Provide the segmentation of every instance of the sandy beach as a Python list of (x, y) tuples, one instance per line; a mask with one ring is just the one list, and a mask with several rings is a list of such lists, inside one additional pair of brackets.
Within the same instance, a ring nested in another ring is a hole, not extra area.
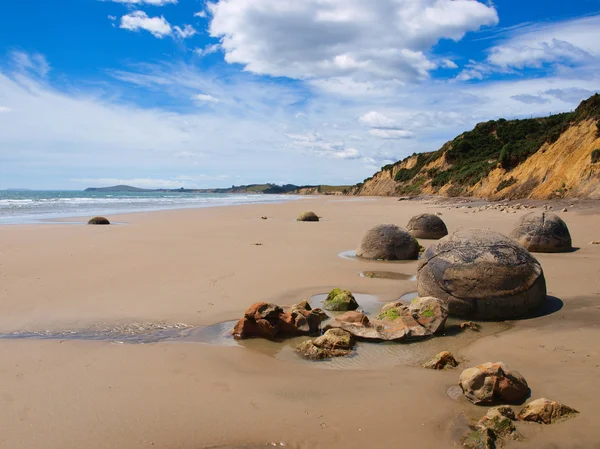
[[(487, 409), (446, 395), (464, 368), (480, 363), (502, 361), (521, 372), (531, 387), (533, 399), (546, 396), (581, 411), (577, 418), (551, 426), (522, 424), (523, 442), (507, 441), (507, 448), (600, 448), (597, 411), (600, 406), (597, 383), (600, 373), (600, 246), (589, 243), (600, 238), (600, 202), (568, 203), (568, 212), (557, 212), (568, 224), (576, 251), (562, 254), (534, 254), (544, 269), (549, 293), (556, 310), (541, 317), (511, 322), (504, 331), (479, 338), (454, 353), (462, 361), (458, 370), (430, 371), (410, 363), (369, 363), (349, 369), (328, 369), (311, 362), (274, 357), (274, 353), (241, 346), (179, 341), (136, 344), (63, 338), (0, 339), (0, 449), (139, 449), (144, 448), (179, 449), (264, 447), (313, 448), (458, 448), (468, 420), (481, 418)], [(287, 306), (340, 286), (355, 293), (374, 295), (382, 304), (416, 290), (415, 281), (361, 278), (361, 271), (377, 270), (416, 275), (417, 261), (398, 263), (372, 262), (339, 257), (340, 253), (355, 249), (364, 233), (375, 224), (392, 223), (403, 226), (417, 213), (440, 212), (450, 231), (476, 227), (508, 234), (525, 209), (512, 213), (436, 204), (432, 201), (399, 201), (395, 198), (310, 197), (293, 202), (130, 214), (109, 217), (115, 226), (86, 226), (72, 223), (2, 226), (0, 234), (0, 333), (62, 331), (164, 324), (201, 327), (240, 318), (248, 306), (261, 300)], [(313, 210), (323, 218), (319, 223), (297, 223), (294, 218), (303, 210)], [(431, 357), (436, 346), (429, 345), (419, 357)], [(426, 248), (434, 241), (420, 240)]]

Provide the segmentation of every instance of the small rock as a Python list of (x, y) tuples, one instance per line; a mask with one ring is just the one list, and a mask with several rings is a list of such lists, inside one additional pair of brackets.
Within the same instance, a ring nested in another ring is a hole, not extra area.
[(465, 370), (460, 374), (459, 384), (466, 398), (475, 404), (491, 404), (500, 402), (509, 403), (517, 403), (525, 399), (528, 395), (530, 391), (526, 381), (519, 372), (509, 369), (504, 363), (500, 362), (493, 363), (489, 362)]
[(96, 216), (98, 217), (94, 217), (88, 221), (88, 225), (110, 225), (110, 221), (104, 217)]
[(470, 321), (466, 322), (464, 322), (459, 325), (460, 329), (463, 330), (469, 329), (474, 331), (478, 332), (481, 330), (481, 326), (478, 324), (474, 322)]
[(262, 220), (266, 220), (269, 219), (265, 216), (262, 216), (261, 218)]
[(599, 245), (600, 243), (600, 241), (591, 241), (590, 244), (595, 245)]
[(453, 368), (458, 366), (458, 363), (452, 354), (447, 351), (445, 351), (438, 354), (433, 358), (427, 362), (422, 365), (424, 368), (438, 370), (442, 370), (449, 367)]
[(562, 212), (566, 212), (569, 210), (567, 208), (563, 208), (562, 211)]
[(318, 222), (320, 218), (320, 217), (315, 214), (315, 213), (311, 211), (307, 211), (302, 213), (297, 217), (297, 221), (310, 222)]
[(350, 291), (340, 289), (336, 288), (331, 291), (324, 302), (323, 306), (326, 310), (333, 311), (349, 311), (358, 309), (359, 305)]
[(546, 424), (552, 424), (562, 420), (570, 418), (579, 413), (578, 411), (560, 403), (545, 398), (541, 398), (533, 401), (525, 405), (518, 415), (519, 420), (536, 422)]
[(329, 329), (323, 336), (302, 343), (296, 348), (296, 352), (304, 358), (312, 360), (321, 360), (334, 357), (346, 356), (350, 354), (355, 343), (354, 339), (351, 334), (341, 329)]

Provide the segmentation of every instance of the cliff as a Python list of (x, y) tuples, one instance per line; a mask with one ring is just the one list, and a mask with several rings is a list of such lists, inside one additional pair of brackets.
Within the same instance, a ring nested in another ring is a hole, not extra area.
[(503, 119), (478, 124), (474, 129), (459, 136), (435, 152), (416, 154), (396, 163), (387, 166), (363, 182), (348, 190), (350, 194), (359, 195), (398, 196), (402, 195), (415, 196), (421, 194), (452, 196), (469, 196), (492, 199), (519, 199), (523, 198), (542, 199), (575, 197), (600, 198), (600, 95), (596, 94), (583, 102), (575, 111), (542, 118), (508, 121)]

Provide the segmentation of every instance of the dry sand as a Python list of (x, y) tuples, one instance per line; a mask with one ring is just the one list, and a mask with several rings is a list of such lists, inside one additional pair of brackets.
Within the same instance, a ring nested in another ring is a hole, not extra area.
[[(309, 363), (282, 361), (252, 349), (193, 343), (165, 342), (141, 345), (62, 339), (0, 340), (0, 449), (96, 449), (266, 447), (275, 444), (293, 448), (459, 448), (458, 435), (464, 431), (465, 417), (480, 418), (487, 409), (448, 398), (446, 390), (457, 383), (461, 368), (484, 361), (501, 361), (520, 371), (530, 383), (533, 398), (546, 397), (560, 401), (582, 412), (577, 418), (553, 426), (521, 425), (527, 440), (506, 447), (541, 448), (600, 448), (600, 429), (598, 425), (600, 362), (600, 246), (588, 242), (600, 239), (600, 205), (587, 205), (584, 214), (575, 208), (561, 214), (570, 228), (576, 253), (537, 255), (546, 273), (549, 294), (565, 302), (562, 309), (547, 316), (516, 322), (510, 330), (478, 340), (456, 354), (464, 361), (458, 370), (435, 372), (405, 365), (346, 370), (321, 369)], [(399, 202), (392, 198), (364, 199), (317, 197), (288, 203), (133, 214), (109, 217), (126, 224), (104, 227), (57, 224), (0, 227), (0, 332), (82, 329), (100, 325), (163, 322), (201, 326), (238, 318), (251, 303), (262, 300), (288, 305), (335, 287), (376, 295), (384, 302), (417, 288), (410, 280), (367, 279), (357, 275), (365, 269), (416, 274), (416, 262), (392, 264), (341, 259), (338, 253), (355, 248), (364, 232), (377, 223), (406, 224), (411, 216), (426, 211), (441, 211), (450, 230), (477, 227), (508, 233), (520, 214), (505, 214), (495, 210), (473, 213), (468, 209), (451, 209), (422, 202)], [(319, 223), (298, 223), (293, 220), (299, 211), (311, 209), (325, 219)]]

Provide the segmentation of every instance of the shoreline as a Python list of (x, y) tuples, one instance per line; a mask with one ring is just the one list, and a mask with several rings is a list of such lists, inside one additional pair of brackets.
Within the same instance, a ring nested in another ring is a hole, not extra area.
[[(462, 363), (458, 369), (437, 372), (403, 364), (357, 369), (321, 369), (307, 362), (291, 363), (253, 349), (187, 342), (132, 344), (76, 340), (0, 340), (0, 355), (3, 361), (0, 394), (6, 404), (0, 411), (1, 445), (15, 449), (64, 449), (221, 448), (265, 447), (274, 443), (297, 449), (386, 448), (402, 443), (421, 449), (454, 448), (467, 420), (482, 417), (487, 409), (449, 398), (445, 391), (456, 384), (461, 370), (476, 363), (502, 361), (523, 373), (532, 390), (532, 399), (544, 396), (560, 401), (581, 411), (577, 418), (550, 427), (523, 426), (526, 441), (507, 443), (507, 449), (536, 448), (559, 441), (561, 449), (599, 444), (600, 434), (593, 422), (600, 400), (592, 395), (600, 369), (600, 355), (596, 343), (600, 337), (600, 246), (587, 243), (600, 238), (600, 204), (560, 214), (569, 224), (576, 252), (556, 254), (533, 254), (542, 264), (548, 284), (548, 294), (563, 300), (562, 308), (544, 316), (518, 321), (508, 330), (474, 340), (457, 351)], [(257, 301), (291, 304), (338, 287), (376, 296), (383, 304), (415, 290), (416, 261), (397, 263), (344, 259), (338, 254), (355, 248), (365, 231), (376, 224), (394, 223), (404, 227), (413, 214), (439, 210), (450, 231), (473, 226), (506, 233), (526, 210), (511, 211), (464, 209), (432, 204), (435, 200), (407, 202), (388, 197), (356, 202), (311, 196), (304, 201), (120, 214), (108, 218), (128, 221), (128, 226), (76, 226), (20, 225), (0, 227), (1, 304), (0, 331), (86, 329), (99, 324), (183, 323), (200, 327), (240, 318), (248, 306)], [(306, 208), (325, 218), (319, 223), (295, 223), (296, 215)], [(389, 271), (406, 275), (396, 279), (372, 279), (360, 276), (361, 271)], [(419, 240), (426, 248), (435, 241)]]

